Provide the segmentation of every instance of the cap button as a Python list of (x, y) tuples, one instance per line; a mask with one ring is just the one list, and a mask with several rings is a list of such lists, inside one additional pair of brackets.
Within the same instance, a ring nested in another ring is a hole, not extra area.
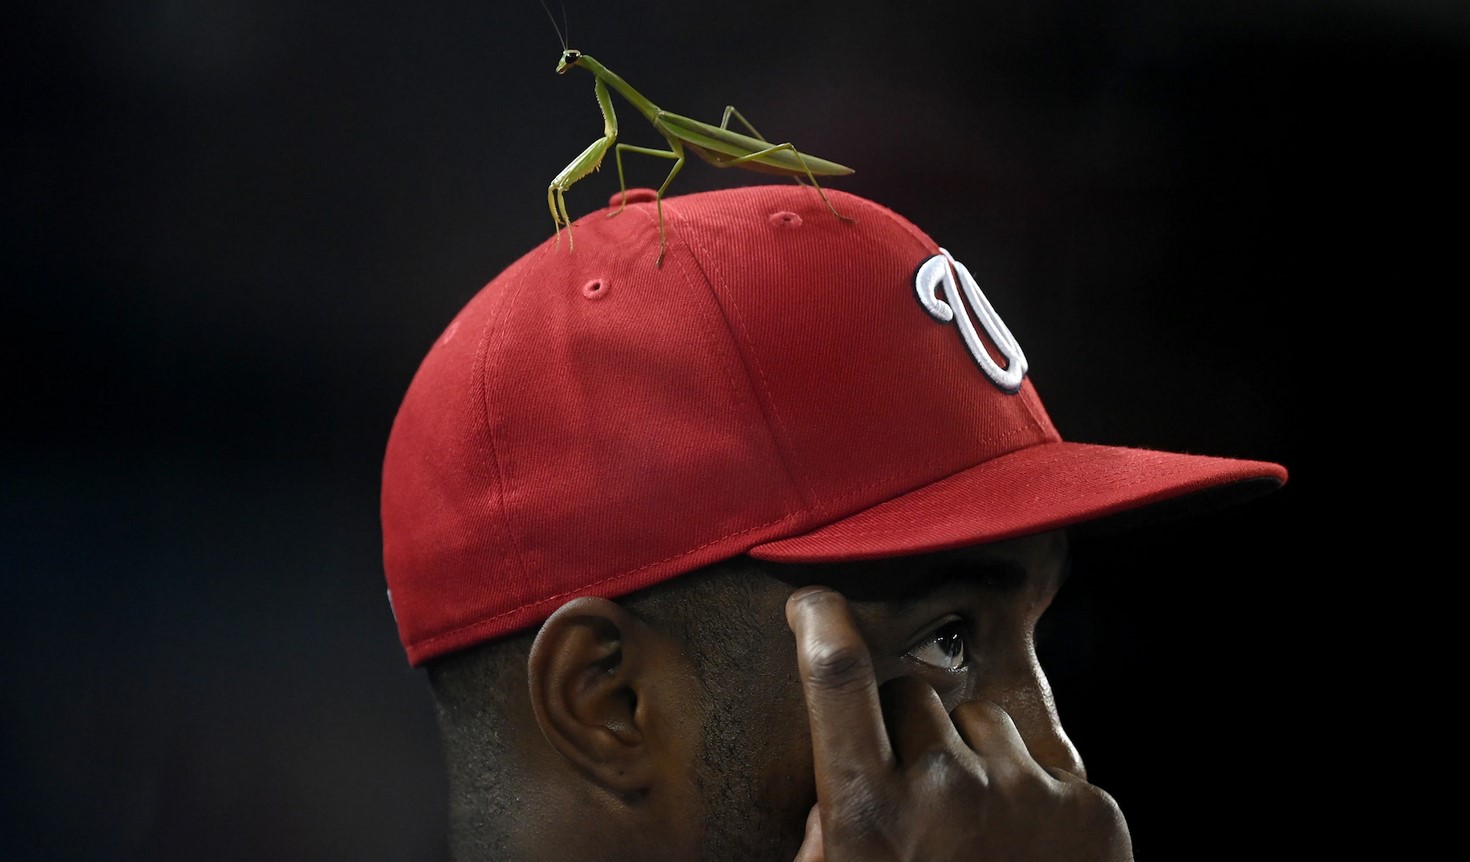
[(628, 204), (652, 202), (657, 199), (657, 190), (650, 188), (631, 188), (626, 190), (626, 200), (623, 192), (614, 193), (609, 199), (608, 207), (617, 207), (624, 203)]

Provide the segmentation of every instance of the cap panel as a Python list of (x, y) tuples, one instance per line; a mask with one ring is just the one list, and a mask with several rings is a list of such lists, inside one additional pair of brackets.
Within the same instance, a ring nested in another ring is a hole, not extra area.
[(705, 543), (780, 518), (799, 505), (703, 276), (672, 231), (662, 269), (652, 265), (657, 248), (636, 249), (639, 239), (657, 233), (640, 205), (609, 219), (598, 213), (577, 224), (575, 251), (543, 249), (543, 277), (524, 291), (506, 315), (503, 338), (486, 367), (487, 414), (501, 465), (511, 529), (530, 572), (547, 572), (568, 583), (585, 584), (679, 555)]
[[(413, 644), (426, 634), (453, 630), (480, 621), (483, 609), (505, 583), (524, 582), (503, 517), (498, 470), (484, 423), (478, 357), (507, 296), (517, 286), (520, 267), (514, 264), (498, 281), (472, 298), (432, 345), (417, 370), (394, 419), (384, 458), (381, 509), (385, 574), (399, 635), (413, 656)], [(526, 583), (524, 589), (535, 590), (538, 585)]]
[[(690, 196), (665, 207), (694, 222), (687, 241), (701, 261), (734, 331), (747, 368), (787, 460), (809, 504), (804, 523), (815, 527), (1010, 451), (1058, 438), (1028, 381), (1015, 395), (1001, 390), (981, 372), (954, 326), (933, 319), (916, 299), (915, 276), (920, 265), (940, 250), (919, 229), (890, 211), (853, 196), (828, 190), (827, 195), (850, 222), (837, 219), (810, 188), (768, 187), (735, 202)], [(745, 237), (743, 242), (725, 241), (727, 235)]]
[(652, 206), (631, 205), (614, 219), (596, 212), (573, 225), (575, 249), (551, 239), (509, 267), (469, 302), (419, 368), (396, 419), (384, 465), (384, 554), (401, 635), (413, 663), (534, 623), (571, 595), (620, 595), (739, 552), (753, 543), (789, 533), (792, 514), (802, 508), (703, 274), (673, 229), (663, 267), (656, 269), (657, 233)]

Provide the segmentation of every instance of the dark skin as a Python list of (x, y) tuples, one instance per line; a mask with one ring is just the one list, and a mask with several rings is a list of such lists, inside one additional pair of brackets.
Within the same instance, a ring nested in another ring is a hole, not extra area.
[(545, 622), (532, 647), (528, 667), (530, 703), (513, 730), (524, 740), (525, 810), (510, 858), (647, 859), (759, 859), (840, 862), (879, 860), (1129, 860), (1132, 852), (1125, 821), (1111, 797), (1087, 782), (1082, 762), (1062, 728), (1033, 644), (1033, 630), (1066, 576), (1066, 543), (1063, 533), (1050, 533), (980, 547), (880, 561), (794, 566), (762, 565), (754, 599), (755, 618), (772, 624), (752, 630), (739, 693), (721, 705), (734, 727), (713, 766), (702, 743), (710, 697), (696, 677), (684, 645), (605, 598), (573, 599)]

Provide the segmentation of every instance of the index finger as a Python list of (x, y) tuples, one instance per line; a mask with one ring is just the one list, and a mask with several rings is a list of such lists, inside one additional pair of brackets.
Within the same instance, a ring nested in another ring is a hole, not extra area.
[(823, 587), (806, 587), (790, 595), (786, 604), (786, 618), (795, 636), (798, 668), (808, 711), (819, 798), (835, 800), (855, 784), (853, 779), (874, 779), (893, 765), (893, 755), (885, 727), (871, 657), (843, 595)]

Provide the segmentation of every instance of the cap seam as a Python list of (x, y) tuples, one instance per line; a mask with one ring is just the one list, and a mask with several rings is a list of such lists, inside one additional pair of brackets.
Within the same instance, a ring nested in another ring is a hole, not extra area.
[[(801, 496), (804, 511), (808, 513), (820, 507), (813, 489), (795, 470), (788, 451), (790, 443), (789, 434), (772, 397), (764, 372), (758, 361), (743, 348), (750, 340), (737, 304), (727, 291), (717, 291), (711, 269), (721, 284), (725, 283), (719, 268), (694, 230), (681, 231), (696, 266), (704, 277), (706, 287), (725, 322), (726, 331), (744, 370), (747, 384), (754, 396), (768, 434), (774, 443), (777, 456), (792, 488)], [(677, 220), (682, 227), (686, 225), (683, 215), (672, 207), (668, 212), (672, 220)], [(751, 365), (760, 379), (760, 386), (752, 377)], [(773, 421), (781, 430), (772, 427)], [(731, 321), (732, 311), (736, 318)]]
[[(726, 420), (733, 420), (740, 410), (738, 402), (741, 390), (728, 362), (720, 362), (723, 378), (734, 400), (725, 414)], [(698, 255), (691, 249), (691, 257), (702, 279), (710, 302), (723, 320), (726, 316), (725, 311), (711, 284), (710, 277)], [(719, 327), (715, 326), (702, 315), (696, 315), (700, 334), (712, 349), (719, 341)], [(671, 209), (668, 220), (678, 223), (673, 227), (674, 233), (685, 241), (686, 247), (692, 244), (691, 231), (682, 230), (687, 224), (680, 214)], [(743, 367), (744, 361), (726, 320), (723, 330), (727, 349)], [(759, 398), (750, 393), (750, 384), (747, 371), (745, 394), (755, 401), (759, 410)], [(782, 466), (790, 480), (791, 472), (787, 467), (785, 460), (781, 459)], [(780, 446), (775, 446), (778, 458), (781, 453)], [(767, 433), (771, 436), (771, 430), (767, 424)]]
[(496, 504), (504, 530), (522, 579), (529, 579), (529, 572), (523, 557), (518, 534), (515, 530), (505, 501), (506, 493), (505, 475), (491, 419), (488, 389), (491, 342), (503, 336), (520, 294), (524, 292), (527, 281), (522, 274), (507, 291), (503, 310), (491, 321), (482, 339), (477, 358), (479, 369), (478, 377), (473, 381), (477, 388), (485, 437), (488, 442), (497, 483)]
[[(1039, 402), (1039, 396), (1036, 392), (1035, 383), (1031, 381), (1028, 368), (1027, 374), (1023, 375), (1022, 382), (1023, 387), (1029, 382), (1031, 386), (1029, 397), (1021, 392), (1017, 392), (1022, 398), (1022, 403), (1035, 428), (1045, 433), (1050, 422), (1049, 417), (1045, 423), (1037, 412), (1037, 406)], [(1053, 430), (1054, 435), (1060, 439), (1060, 433)]]

